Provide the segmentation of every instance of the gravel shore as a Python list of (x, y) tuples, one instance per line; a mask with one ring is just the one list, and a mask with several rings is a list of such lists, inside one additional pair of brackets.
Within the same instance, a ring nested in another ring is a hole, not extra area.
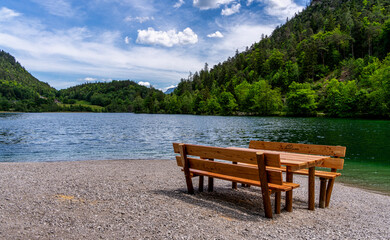
[[(220, 180), (215, 180), (215, 191), (211, 193), (205, 192), (192, 195), (187, 194), (183, 174), (177, 166), (175, 161), (167, 160), (113, 160), (105, 161), (53, 162), (29, 163), (0, 163), (0, 239), (228, 239), (390, 239), (390, 197), (357, 188), (346, 186), (336, 182), (329, 208), (312, 211), (307, 210), (307, 181), (305, 177), (294, 176), (294, 180), (302, 185), (294, 191), (293, 213), (283, 212), (270, 220), (265, 218), (262, 206), (260, 188), (240, 188), (236, 190), (231, 190), (231, 183)], [(318, 198), (319, 183), (316, 182), (316, 197)], [(193, 185), (197, 188), (196, 178)]]

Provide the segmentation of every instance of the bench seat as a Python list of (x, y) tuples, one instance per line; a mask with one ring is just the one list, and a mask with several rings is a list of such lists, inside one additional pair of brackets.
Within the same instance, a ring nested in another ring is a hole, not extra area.
[[(229, 176), (221, 174), (205, 171), (193, 169), (190, 168), (190, 172), (194, 174), (194, 176), (198, 175), (201, 176), (205, 176), (222, 179), (224, 180), (246, 184), (261, 187), (261, 183), (258, 181), (236, 177)], [(268, 185), (270, 190), (283, 191), (283, 192), (292, 190), (299, 187), (299, 184), (293, 183), (283, 182), (283, 184), (281, 185), (270, 183), (268, 183)]]
[[(315, 172), (315, 176), (317, 177), (329, 179), (333, 179), (339, 176), (341, 176), (341, 173), (336, 172), (322, 171), (316, 169)], [(309, 170), (307, 169), (302, 169), (300, 170), (293, 171), (294, 174), (303, 175), (309, 176)], [(286, 167), (281, 167), (282, 171), (285, 172), (286, 172)]]

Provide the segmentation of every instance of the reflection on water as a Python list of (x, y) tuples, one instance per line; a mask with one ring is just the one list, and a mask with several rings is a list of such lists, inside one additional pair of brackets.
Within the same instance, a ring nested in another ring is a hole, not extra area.
[[(380, 182), (386, 181), (390, 184), (390, 121), (310, 118), (250, 117), (194, 116), (186, 115), (159, 115), (115, 113), (100, 114), (94, 113), (0, 113), (0, 162), (43, 161), (60, 161), (114, 159), (173, 159), (172, 142), (192, 143), (219, 146), (230, 146), (247, 147), (250, 140), (258, 140), (347, 146), (347, 155), (343, 172), (343, 180), (352, 181), (363, 178), (371, 179), (375, 176), (375, 184), (383, 186)], [(366, 174), (368, 168), (371, 174)]]

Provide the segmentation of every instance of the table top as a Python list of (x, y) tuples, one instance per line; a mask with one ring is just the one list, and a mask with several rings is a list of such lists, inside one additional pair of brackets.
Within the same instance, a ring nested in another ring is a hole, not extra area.
[(307, 154), (294, 153), (279, 151), (257, 149), (241, 148), (235, 147), (228, 147), (231, 149), (237, 149), (248, 150), (256, 152), (260, 152), (276, 154), (280, 154), (280, 160), (282, 165), (289, 167), (292, 171), (302, 169), (313, 167), (321, 165), (324, 160), (328, 158), (330, 158), (330, 156), (315, 155)]

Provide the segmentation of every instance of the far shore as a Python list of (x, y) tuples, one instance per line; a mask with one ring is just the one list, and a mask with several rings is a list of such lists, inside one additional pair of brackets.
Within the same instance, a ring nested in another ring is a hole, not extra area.
[[(255, 187), (232, 190), (229, 182), (216, 180), (214, 192), (197, 192), (193, 195), (187, 194), (183, 174), (173, 160), (101, 160), (97, 161), (0, 163), (0, 239), (95, 239), (99, 238), (110, 239), (287, 239), (390, 239), (390, 196), (376, 193), (336, 182), (329, 208), (321, 209), (317, 207), (318, 195), (316, 190), (316, 211), (307, 211), (307, 181), (305, 177), (294, 176), (294, 180), (302, 186), (294, 191), (293, 202), (293, 212), (283, 211), (271, 220), (264, 218), (260, 189)], [(319, 181), (315, 187), (319, 190)], [(197, 188), (197, 180), (193, 182)]]

